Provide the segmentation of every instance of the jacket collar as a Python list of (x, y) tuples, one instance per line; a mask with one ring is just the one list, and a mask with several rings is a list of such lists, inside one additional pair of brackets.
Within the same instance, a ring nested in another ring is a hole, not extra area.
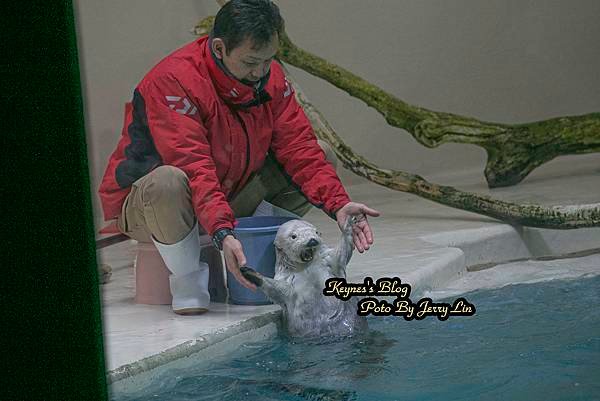
[(263, 104), (271, 100), (271, 97), (265, 89), (270, 77), (270, 72), (255, 85), (249, 84), (239, 80), (232, 75), (221, 61), (213, 54), (211, 43), (212, 38), (209, 35), (205, 40), (202, 52), (205, 61), (210, 75), (219, 96), (229, 105), (237, 109), (246, 109)]

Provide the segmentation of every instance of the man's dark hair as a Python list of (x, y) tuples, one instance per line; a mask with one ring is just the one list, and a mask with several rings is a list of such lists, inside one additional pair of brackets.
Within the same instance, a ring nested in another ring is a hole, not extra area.
[(227, 53), (228, 53), (239, 45), (247, 38), (252, 40), (255, 48), (260, 48), (270, 42), (274, 34), (280, 35), (283, 29), (284, 21), (280, 14), (278, 6), (269, 0), (231, 0), (222, 7), (217, 14), (214, 22), (213, 33), (213, 37), (220, 38), (224, 41)]

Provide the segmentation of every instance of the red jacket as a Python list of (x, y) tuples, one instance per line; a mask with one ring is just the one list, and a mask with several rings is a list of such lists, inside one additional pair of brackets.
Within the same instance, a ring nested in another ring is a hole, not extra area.
[(292, 87), (286, 80), (281, 67), (277, 62), (273, 62), (262, 93), (264, 103), (244, 108), (255, 99), (255, 89), (230, 76), (216, 64), (208, 44), (208, 37), (203, 37), (183, 47), (165, 58), (146, 75), (135, 90), (132, 102), (126, 105), (124, 126), (120, 140), (108, 163), (99, 191), (105, 219), (110, 220), (118, 216), (132, 183), (160, 165), (169, 165), (177, 167), (185, 172), (189, 180), (195, 214), (205, 231), (211, 235), (219, 228), (234, 228), (234, 215), (228, 203), (243, 187), (252, 173), (260, 169), (270, 148), (287, 173), (312, 204), (324, 210), (330, 216), (350, 200), (333, 167), (325, 158), (307, 118), (295, 98)]

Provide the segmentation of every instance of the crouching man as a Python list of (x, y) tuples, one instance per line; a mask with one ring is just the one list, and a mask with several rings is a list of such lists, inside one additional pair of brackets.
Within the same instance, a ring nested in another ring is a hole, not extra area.
[[(342, 226), (350, 215), (377, 216), (378, 212), (359, 203), (351, 202), (335, 171), (333, 154), (324, 144), (318, 142), (307, 118), (295, 98), (293, 88), (286, 80), (280, 65), (274, 60), (283, 23), (277, 6), (268, 0), (231, 0), (218, 12), (211, 34), (186, 45), (163, 59), (143, 78), (134, 91), (132, 101), (126, 105), (125, 120), (121, 138), (109, 161), (99, 190), (105, 219), (116, 219), (120, 231), (141, 242), (154, 242), (170, 272), (173, 312), (185, 315), (207, 312), (210, 300), (208, 289), (208, 265), (200, 259), (199, 233), (211, 235), (216, 247), (223, 251), (229, 270), (243, 286), (254, 290), (255, 286), (242, 276), (239, 267), (247, 264), (243, 249), (233, 232), (236, 217), (251, 216), (262, 199), (301, 216), (313, 206), (320, 208)], [(354, 243), (359, 252), (369, 249), (374, 237), (364, 217), (354, 230)]]

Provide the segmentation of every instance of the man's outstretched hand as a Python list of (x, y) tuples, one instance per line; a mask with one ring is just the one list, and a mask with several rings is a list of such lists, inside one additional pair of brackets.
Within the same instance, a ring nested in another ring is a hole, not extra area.
[(241, 274), (240, 267), (246, 265), (246, 258), (244, 254), (241, 242), (229, 234), (223, 241), (223, 250), (227, 268), (230, 271), (240, 284), (249, 289), (255, 291), (257, 287)]
[(354, 202), (349, 202), (336, 212), (336, 219), (339, 227), (342, 229), (347, 218), (351, 216), (355, 216), (357, 221), (353, 228), (353, 241), (357, 250), (361, 253), (368, 249), (373, 243), (373, 234), (368, 222), (367, 216), (377, 217), (381, 214), (375, 210), (370, 208), (363, 204)]

